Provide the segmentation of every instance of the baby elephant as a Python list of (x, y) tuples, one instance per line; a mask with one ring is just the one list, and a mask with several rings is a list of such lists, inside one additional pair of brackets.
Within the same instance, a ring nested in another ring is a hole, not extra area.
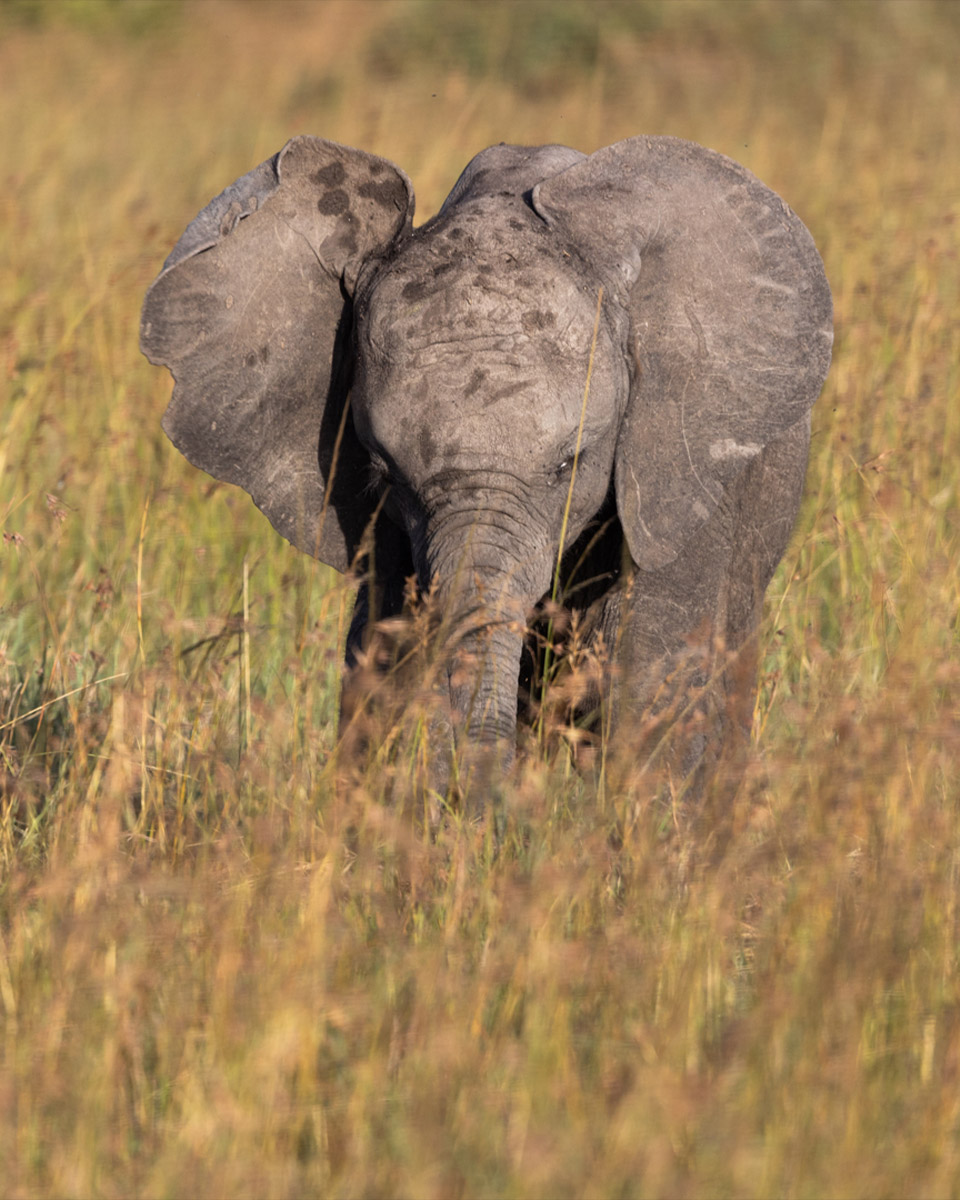
[(762, 597), (791, 533), (802, 491), (809, 441), (809, 413), (829, 368), (832, 339), (832, 296), (809, 232), (786, 204), (738, 163), (696, 144), (668, 137), (632, 137), (587, 156), (565, 146), (494, 146), (473, 157), (435, 218), (413, 230), (414, 194), (406, 174), (387, 160), (319, 138), (299, 136), (212, 201), (186, 229), (144, 300), (141, 345), (150, 361), (170, 367), (177, 385), (162, 424), (175, 444), (195, 466), (246, 489), (277, 530), (300, 549), (361, 580), (347, 651), (348, 669), (361, 657), (374, 622), (403, 612), (409, 577), (439, 600), (449, 631), (436, 691), (436, 724), (468, 747), (493, 747), (504, 762), (514, 751), (529, 618), (543, 598), (560, 598), (612, 663), (599, 702), (621, 734), (632, 730), (638, 755), (666, 736), (664, 754), (684, 777), (707, 766), (748, 727), (756, 685), (755, 641)]

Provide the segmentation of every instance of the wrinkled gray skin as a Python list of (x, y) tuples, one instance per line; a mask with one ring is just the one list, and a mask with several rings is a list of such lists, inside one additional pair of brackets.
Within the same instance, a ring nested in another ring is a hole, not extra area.
[(788, 541), (800, 500), (809, 440), (809, 412), (828, 370), (832, 340), (831, 298), (819, 256), (805, 227), (780, 199), (738, 164), (698, 145), (670, 138), (631, 138), (587, 157), (567, 147), (494, 146), (473, 158), (436, 217), (412, 232), (413, 190), (405, 174), (388, 161), (320, 139), (300, 137), (211, 202), (188, 228), (146, 295), (141, 346), (151, 361), (170, 367), (177, 382), (163, 427), (192, 464), (244, 488), (286, 539), (341, 571), (366, 563), (348, 648), (351, 664), (370, 620), (400, 613), (406, 576), (435, 587), (457, 632), (440, 689), (458, 735), (511, 757), (515, 742), (524, 622), (552, 586), (572, 472), (576, 472), (564, 544), (566, 571), (595, 539), (577, 577), (595, 581), (569, 600), (590, 607), (589, 622), (617, 655), (608, 699), (621, 726), (674, 702), (679, 685), (699, 687), (708, 722), (682, 740), (683, 771), (716, 757), (721, 742), (748, 723), (755, 683), (752, 647), (764, 591)]

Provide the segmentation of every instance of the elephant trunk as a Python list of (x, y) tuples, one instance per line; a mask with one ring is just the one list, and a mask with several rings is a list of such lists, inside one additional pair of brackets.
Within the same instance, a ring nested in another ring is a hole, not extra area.
[(449, 701), (460, 743), (492, 750), (504, 766), (514, 758), (516, 734), (518, 685), (526, 617), (537, 597), (509, 572), (494, 571), (490, 563), (461, 563), (452, 578), (437, 573), (437, 593), (447, 628), (445, 657)]
[(493, 751), (503, 764), (512, 760), (515, 750), (518, 685), (526, 617), (548, 585), (552, 560), (547, 539), (534, 533), (543, 522), (531, 519), (531, 498), (525, 485), (515, 476), (484, 470), (437, 477), (424, 491), (431, 514), (424, 545), (428, 577), (434, 582), (447, 629), (446, 650), (449, 700), (461, 742)]
[(473, 628), (458, 638), (448, 668), (450, 703), (469, 743), (494, 750), (504, 766), (512, 761), (515, 749), (518, 679), (522, 646), (522, 627), (518, 621), (506, 623), (501, 620), (482, 624)]

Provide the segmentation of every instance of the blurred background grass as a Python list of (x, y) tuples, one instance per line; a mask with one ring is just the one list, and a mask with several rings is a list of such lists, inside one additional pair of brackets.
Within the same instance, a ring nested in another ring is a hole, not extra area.
[[(0, 221), (0, 1174), (8, 1196), (123, 1195), (953, 1195), (960, 1191), (960, 804), (960, 498), (960, 427), (957, 234), (960, 211), (960, 7), (917, 0), (531, 3), (286, 3), (7, 0), (0, 8), (0, 142), (4, 147)], [(425, 220), (473, 153), (494, 141), (565, 142), (587, 151), (639, 132), (689, 137), (737, 158), (788, 199), (815, 235), (835, 294), (837, 337), (833, 369), (816, 410), (807, 497), (794, 541), (768, 597), (755, 758), (735, 802), (691, 820), (616, 754), (601, 781), (530, 756), (507, 787), (496, 822), (446, 826), (431, 842), (403, 812), (409, 764), (384, 758), (352, 771), (334, 760), (339, 641), (351, 597), (337, 576), (282, 543), (242, 493), (215, 484), (178, 457), (158, 428), (171, 384), (137, 355), (141, 295), (184, 225), (213, 194), (301, 131), (386, 155), (411, 174)], [(249, 570), (247, 638), (243, 642), (243, 561)]]

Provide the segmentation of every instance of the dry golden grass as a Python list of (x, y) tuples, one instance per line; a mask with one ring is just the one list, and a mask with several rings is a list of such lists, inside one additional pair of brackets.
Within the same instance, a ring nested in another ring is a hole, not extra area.
[[(0, 142), (5, 148), (0, 213), (0, 1185), (3, 1195), (817, 1196), (956, 1195), (960, 1190), (960, 347), (957, 244), (960, 225), (960, 22), (954, 5), (917, 3), (455, 4), (105, 4), (90, 0), (61, 10), (19, 2), (0, 10)], [(348, 768), (334, 756), (339, 649), (350, 596), (336, 576), (283, 544), (240, 492), (215, 485), (180, 459), (158, 428), (170, 382), (137, 355), (140, 297), (183, 225), (211, 195), (298, 132), (312, 132), (388, 156), (409, 171), (427, 217), (473, 152), (495, 141), (563, 141), (587, 151), (640, 131), (692, 137), (741, 160), (786, 197), (815, 234), (835, 293), (837, 336), (834, 367), (817, 410), (807, 499), (792, 547), (769, 593), (753, 760), (735, 801), (684, 814), (615, 747), (603, 773), (573, 771), (566, 756), (528, 752), (482, 825), (452, 818), (430, 839), (410, 811), (412, 763), (400, 753)]]

